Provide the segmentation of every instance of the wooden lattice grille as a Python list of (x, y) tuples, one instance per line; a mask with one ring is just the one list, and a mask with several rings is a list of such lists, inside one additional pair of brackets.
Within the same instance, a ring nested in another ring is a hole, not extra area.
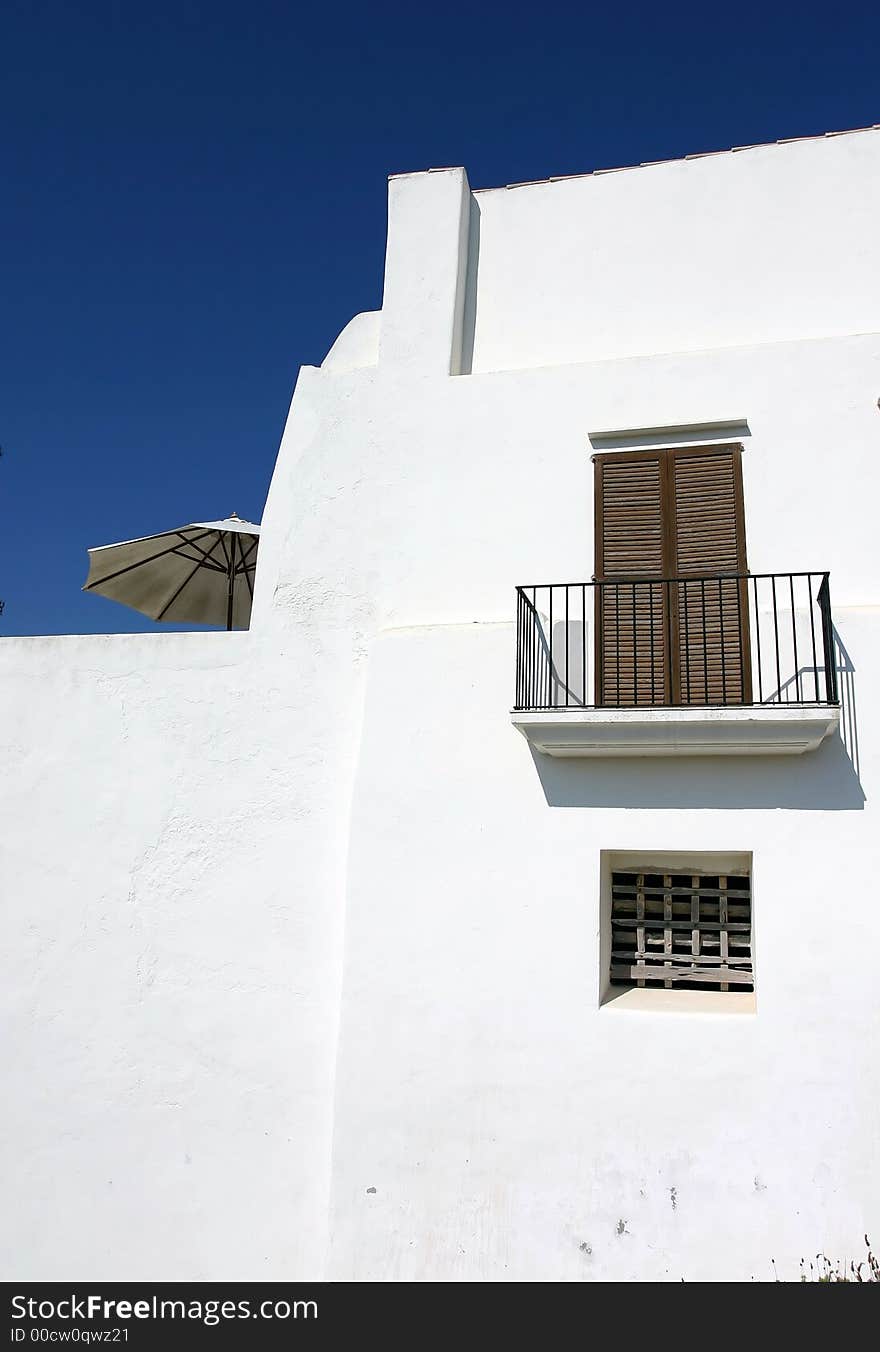
[(613, 871), (612, 876), (611, 915), (611, 984), (642, 987), (648, 984), (674, 988), (752, 991), (754, 987), (752, 952), (751, 891), (749, 874), (696, 874), (692, 873)]

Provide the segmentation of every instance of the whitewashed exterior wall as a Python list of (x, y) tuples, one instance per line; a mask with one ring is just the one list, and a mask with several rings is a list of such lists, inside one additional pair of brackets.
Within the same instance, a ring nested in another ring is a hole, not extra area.
[[(296, 1278), (440, 1280), (745, 1279), (795, 1271), (802, 1255), (853, 1253), (877, 1218), (877, 995), (870, 959), (880, 931), (868, 874), (876, 862), (872, 793), (880, 747), (876, 701), (880, 640), (876, 515), (880, 377), (880, 130), (597, 176), (472, 194), (459, 168), (392, 179), (384, 309), (349, 324), (322, 367), (301, 370), (267, 505), (250, 633), (4, 640), (0, 645), (4, 781), (2, 1006), (9, 1060), (3, 1270), (13, 1278)], [(830, 569), (836, 624), (854, 666), (860, 773), (839, 738), (803, 758), (547, 762), (512, 729), (514, 585), (589, 579), (593, 569), (591, 431), (734, 418), (748, 419), (743, 467), (749, 562), (753, 571)], [(600, 853), (618, 849), (752, 852), (758, 1012), (734, 1015), (599, 1008)]]

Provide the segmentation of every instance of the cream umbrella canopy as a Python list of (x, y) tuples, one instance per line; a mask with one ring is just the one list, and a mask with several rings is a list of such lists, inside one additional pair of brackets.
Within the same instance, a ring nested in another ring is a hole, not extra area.
[(140, 539), (89, 549), (89, 574), (82, 590), (97, 593), (133, 608), (155, 620), (182, 623), (225, 625), (227, 630), (249, 628), (260, 527), (233, 514), (222, 521), (196, 523)]

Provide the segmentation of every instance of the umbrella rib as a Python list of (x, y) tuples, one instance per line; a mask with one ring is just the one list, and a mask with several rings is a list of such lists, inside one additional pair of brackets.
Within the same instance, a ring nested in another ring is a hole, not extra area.
[[(168, 548), (146, 558), (138, 561), (85, 585), (82, 590), (88, 590), (96, 587), (156, 560), (175, 552), (179, 549), (179, 545), (176, 544)], [(207, 531), (198, 539), (205, 538), (213, 532)]]
[[(195, 563), (194, 567), (166, 603), (157, 617), (157, 622), (162, 620), (169, 609), (200, 568), (207, 566), (212, 570), (222, 572), (224, 571), (215, 560), (210, 557), (214, 552), (219, 544), (223, 545), (223, 536), (218, 532), (217, 540), (204, 557)], [(212, 532), (206, 532), (206, 536)], [(186, 556), (177, 555), (181, 558)]]
[[(225, 571), (216, 560), (211, 559), (211, 554), (216, 547), (216, 544), (207, 552), (199, 547), (197, 543), (188, 539), (179, 531), (181, 541), (186, 545), (192, 545), (201, 556), (201, 557), (209, 567), (221, 572)], [(180, 546), (176, 546), (175, 550), (180, 557), (189, 559), (189, 561), (193, 561), (190, 556), (179, 553)]]
[(219, 546), (223, 547), (223, 537), (221, 533), (217, 531), (217, 539), (205, 556), (206, 560), (210, 562), (211, 566), (225, 573), (225, 568), (222, 567), (217, 559), (211, 557)]
[(257, 547), (258, 542), (255, 538), (246, 553), (242, 549), (240, 564), (236, 569), (237, 572), (247, 572), (248, 568), (252, 569), (255, 568), (255, 563), (248, 565), (247, 560)]
[(217, 571), (225, 574), (224, 569), (207, 555), (201, 555), (195, 558), (179, 549), (173, 551), (175, 556), (189, 562), (196, 563), (210, 571)]
[(223, 571), (228, 574), (230, 562), (229, 554), (228, 554), (224, 537), (222, 534), (218, 533), (218, 543), (222, 550), (225, 563), (225, 568)]
[(249, 558), (256, 548), (259, 542), (258, 537), (247, 537), (252, 540), (246, 551), (240, 543), (241, 557), (243, 563), (248, 557)]
[(253, 601), (253, 587), (249, 571), (246, 567), (243, 567), (242, 571), (245, 578), (249, 593), (251, 602)]
[(170, 607), (199, 570), (204, 564), (199, 561), (165, 604), (160, 612), (156, 617), (157, 622), (162, 620)]

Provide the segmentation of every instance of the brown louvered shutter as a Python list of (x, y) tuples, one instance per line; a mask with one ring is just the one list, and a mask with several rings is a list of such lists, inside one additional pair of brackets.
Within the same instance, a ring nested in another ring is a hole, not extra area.
[[(596, 518), (596, 605), (596, 699), (598, 704), (623, 706), (677, 703), (727, 704), (751, 701), (746, 584), (728, 575), (746, 572), (740, 457), (740, 446), (721, 446), (595, 456)], [(651, 579), (690, 579), (669, 584)]]
[(676, 682), (679, 702), (718, 705), (747, 702), (751, 700), (746, 581), (720, 575), (745, 573), (746, 567), (741, 478), (740, 447), (729, 447), (672, 453), (669, 460), (671, 569), (676, 577), (701, 579), (677, 584), (673, 607), (674, 633), (677, 638)]
[(596, 459), (596, 576), (608, 583), (597, 588), (596, 603), (597, 637), (596, 671), (597, 703), (610, 705), (661, 704), (668, 702), (668, 663), (664, 635), (667, 626), (664, 586), (634, 585), (632, 580), (665, 577), (663, 464), (658, 454), (635, 454), (626, 458)]

